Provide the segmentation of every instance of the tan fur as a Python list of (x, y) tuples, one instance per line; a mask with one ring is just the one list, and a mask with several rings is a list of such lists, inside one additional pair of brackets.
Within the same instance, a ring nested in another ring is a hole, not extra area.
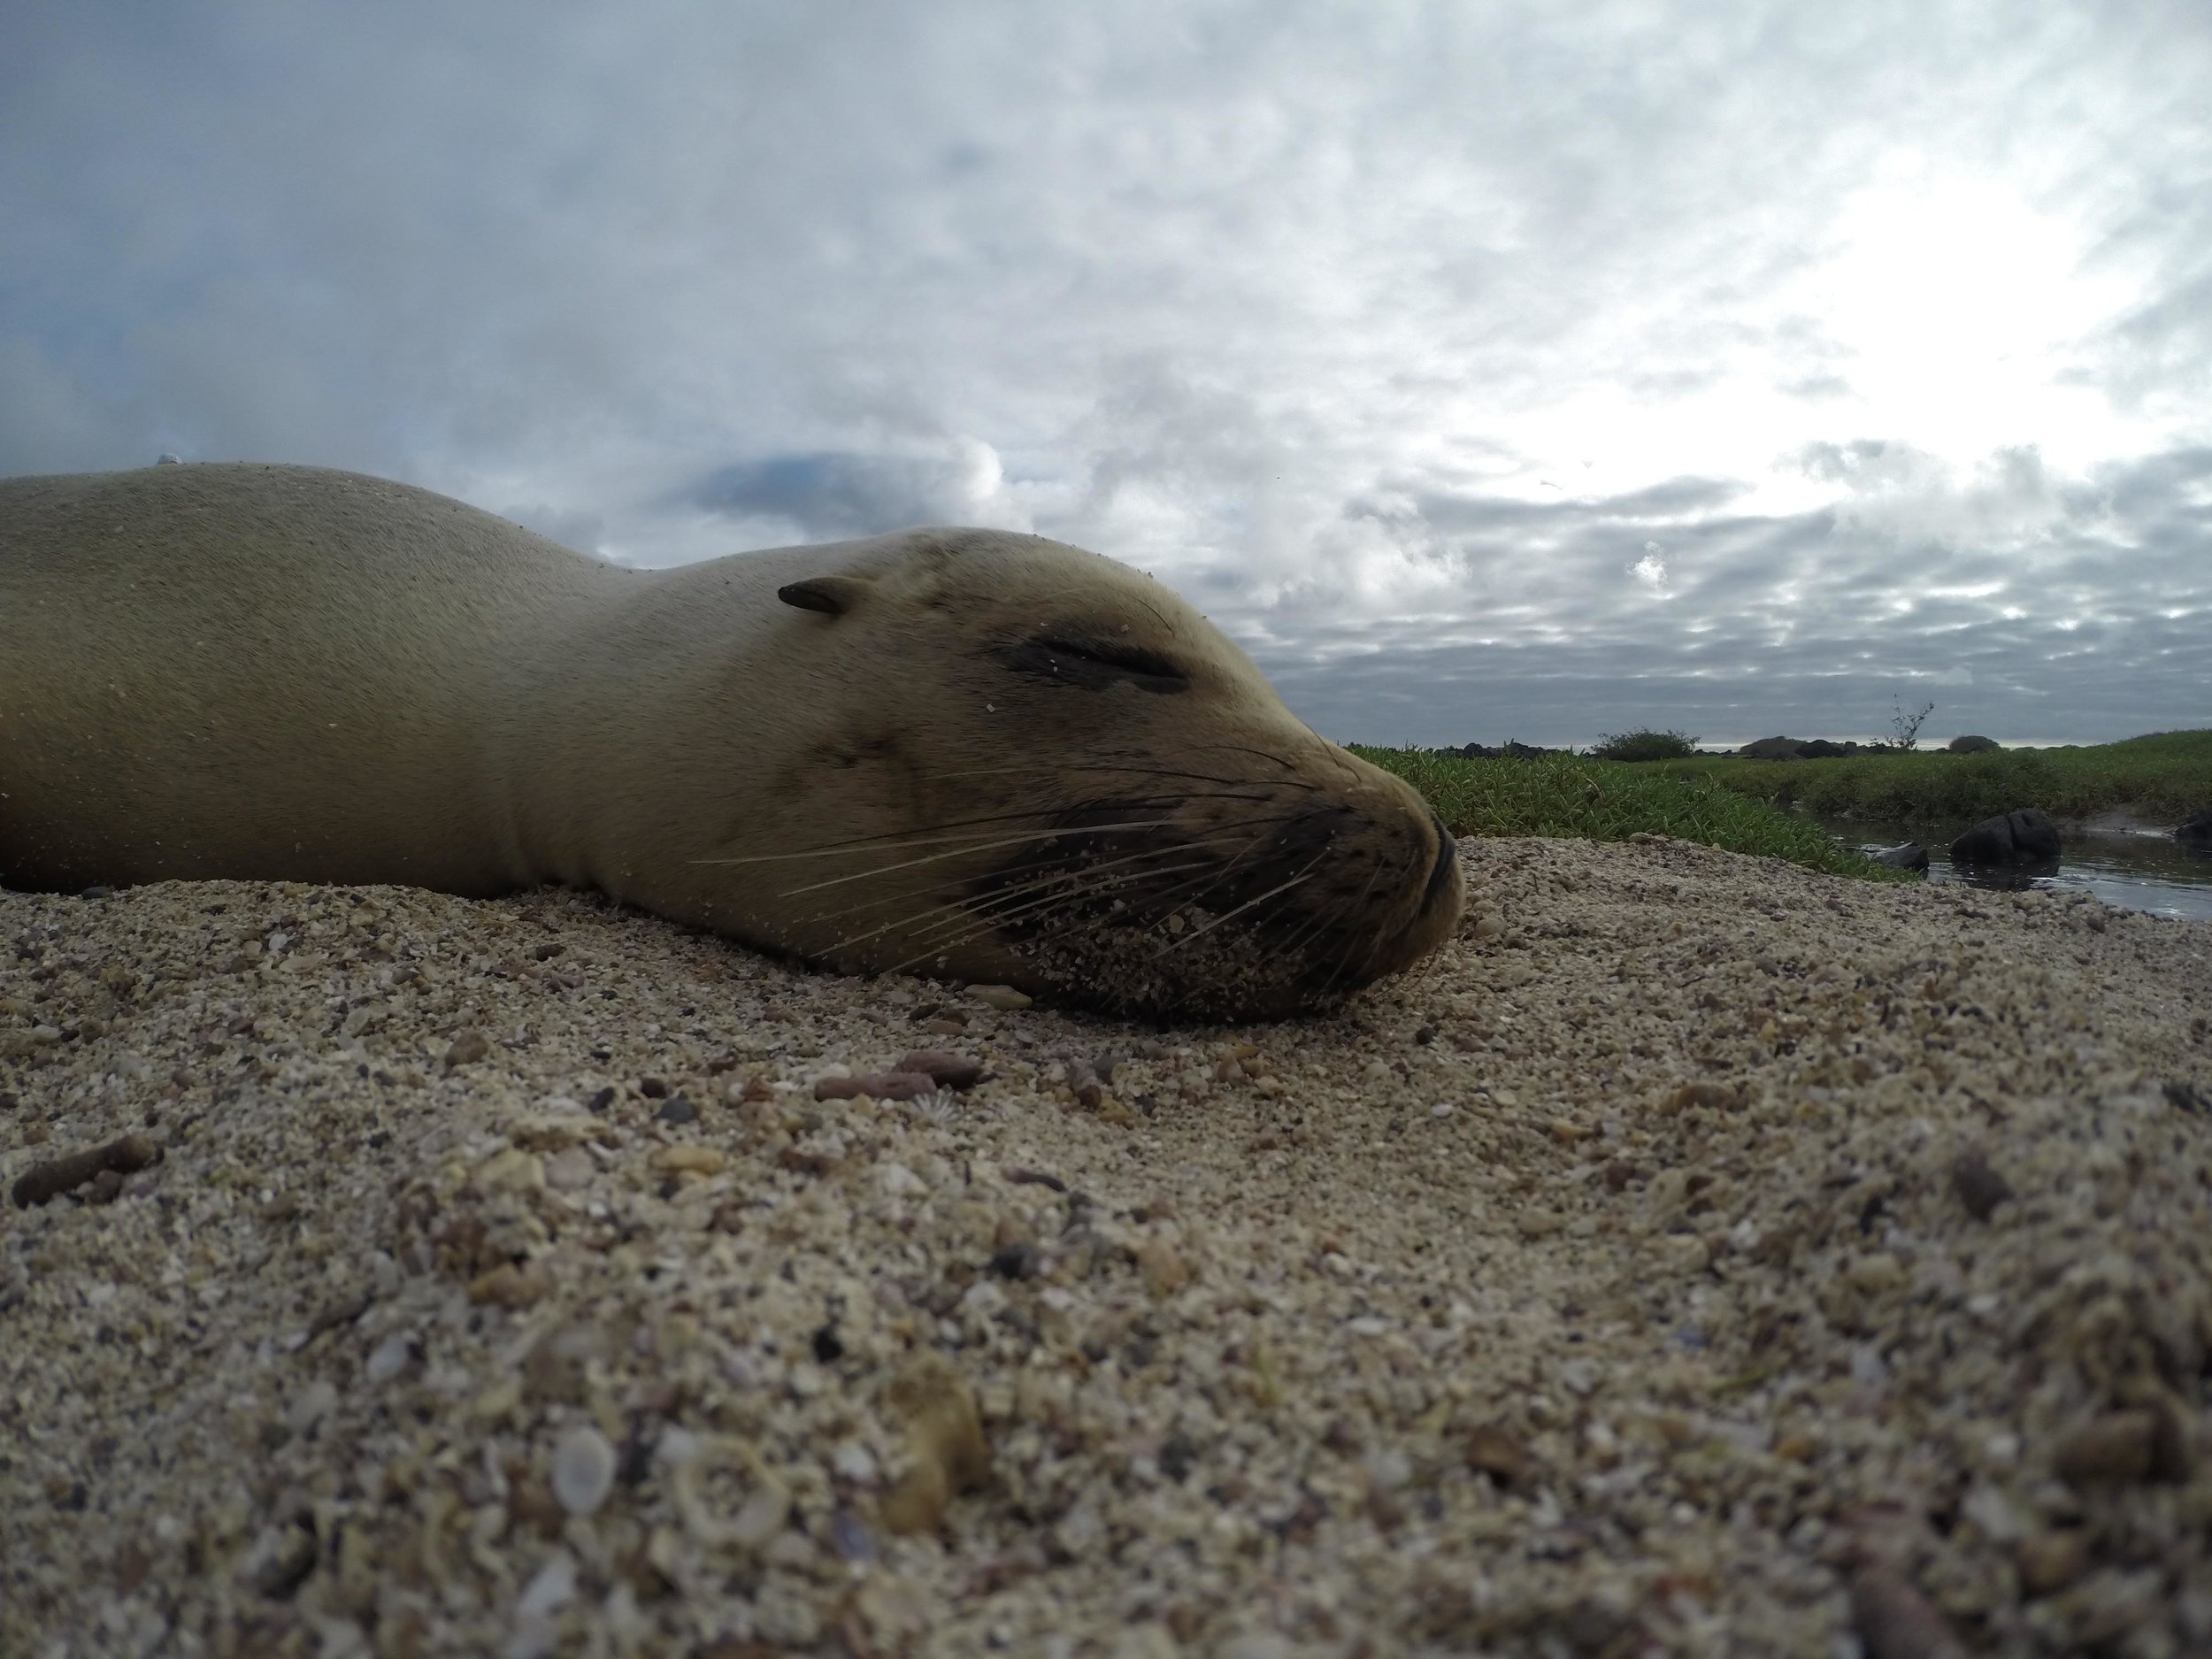
[[(918, 530), (835, 545), (748, 553), (665, 572), (633, 572), (585, 557), (454, 500), (363, 475), (286, 466), (204, 465), (0, 481), (0, 882), (45, 888), (213, 877), (411, 884), (480, 896), (551, 880), (593, 887), (668, 917), (853, 972), (898, 966), (1155, 1013), (1267, 1014), (1328, 1001), (1417, 958), (1452, 932), (1463, 899), (1457, 871), (1434, 872), (1439, 832), (1412, 790), (1305, 729), (1240, 651), (1169, 590), (1110, 560), (1038, 538), (975, 530)], [(1187, 691), (1084, 688), (1007, 667), (1001, 652), (1071, 623), (1191, 664)], [(780, 587), (841, 575), (836, 616), (779, 603)], [(1050, 867), (1002, 868), (1041, 849)]]

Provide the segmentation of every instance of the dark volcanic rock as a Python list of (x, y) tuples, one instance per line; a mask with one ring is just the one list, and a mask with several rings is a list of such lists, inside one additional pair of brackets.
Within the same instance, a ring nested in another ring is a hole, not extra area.
[(1736, 752), (1741, 757), (1764, 760), (1793, 760), (1799, 757), (1800, 741), (1785, 736), (1778, 735), (1773, 737), (1759, 739), (1744, 746)]
[(1995, 865), (2054, 862), (2059, 857), (2062, 845), (2059, 831), (2048, 816), (2039, 809), (2027, 808), (1986, 820), (1959, 836), (1948, 850), (1953, 862), (1970, 864)]
[(2185, 846), (2197, 849), (2212, 849), (2212, 809), (2193, 814), (2175, 831), (2175, 838)]

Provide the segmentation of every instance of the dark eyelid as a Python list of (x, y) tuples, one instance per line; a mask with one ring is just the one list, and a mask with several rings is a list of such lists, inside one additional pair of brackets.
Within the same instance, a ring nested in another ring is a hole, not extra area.
[(1010, 642), (997, 652), (1002, 664), (1014, 671), (1045, 677), (1067, 685), (1098, 690), (1121, 680), (1153, 692), (1179, 692), (1188, 688), (1188, 676), (1172, 661), (1154, 652), (1117, 641), (1079, 636), (1056, 634)]

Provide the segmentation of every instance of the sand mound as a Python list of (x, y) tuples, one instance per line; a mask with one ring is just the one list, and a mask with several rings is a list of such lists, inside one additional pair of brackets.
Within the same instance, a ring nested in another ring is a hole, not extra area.
[[(6, 1213), (0, 1279), (0, 1651), (13, 1654), (960, 1655), (1824, 1654), (1855, 1630), (1872, 1652), (2164, 1655), (2211, 1649), (2212, 930), (2045, 897), (1855, 884), (1700, 848), (1520, 841), (1466, 848), (1477, 912), (1434, 968), (1323, 1021), (1169, 1033), (984, 1003), (943, 987), (805, 974), (570, 894), (478, 904), (404, 890), (168, 885), (95, 900), (0, 894), (0, 1176), (65, 1194)], [(881, 1071), (917, 1047), (981, 1061), (982, 1081), (903, 1101), (815, 1099), (824, 1076)], [(134, 1173), (52, 1164), (130, 1134), (165, 1156)]]

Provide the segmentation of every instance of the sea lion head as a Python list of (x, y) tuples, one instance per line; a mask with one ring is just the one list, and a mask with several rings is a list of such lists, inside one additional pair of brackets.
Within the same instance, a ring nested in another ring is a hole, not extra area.
[(1291, 714), (1249, 658), (1178, 595), (1127, 565), (1042, 538), (971, 530), (921, 530), (883, 538), (838, 573), (791, 583), (778, 593), (816, 652), (831, 652), (839, 672), (810, 677), (828, 737), (794, 760), (814, 833), (804, 855), (781, 863), (780, 899), (801, 953), (850, 971), (887, 968), (1011, 985), (1056, 1000), (1164, 1018), (1271, 1017), (1327, 1006), (1431, 951), (1455, 930), (1465, 895), (1451, 836), (1412, 787), (1315, 733)]

